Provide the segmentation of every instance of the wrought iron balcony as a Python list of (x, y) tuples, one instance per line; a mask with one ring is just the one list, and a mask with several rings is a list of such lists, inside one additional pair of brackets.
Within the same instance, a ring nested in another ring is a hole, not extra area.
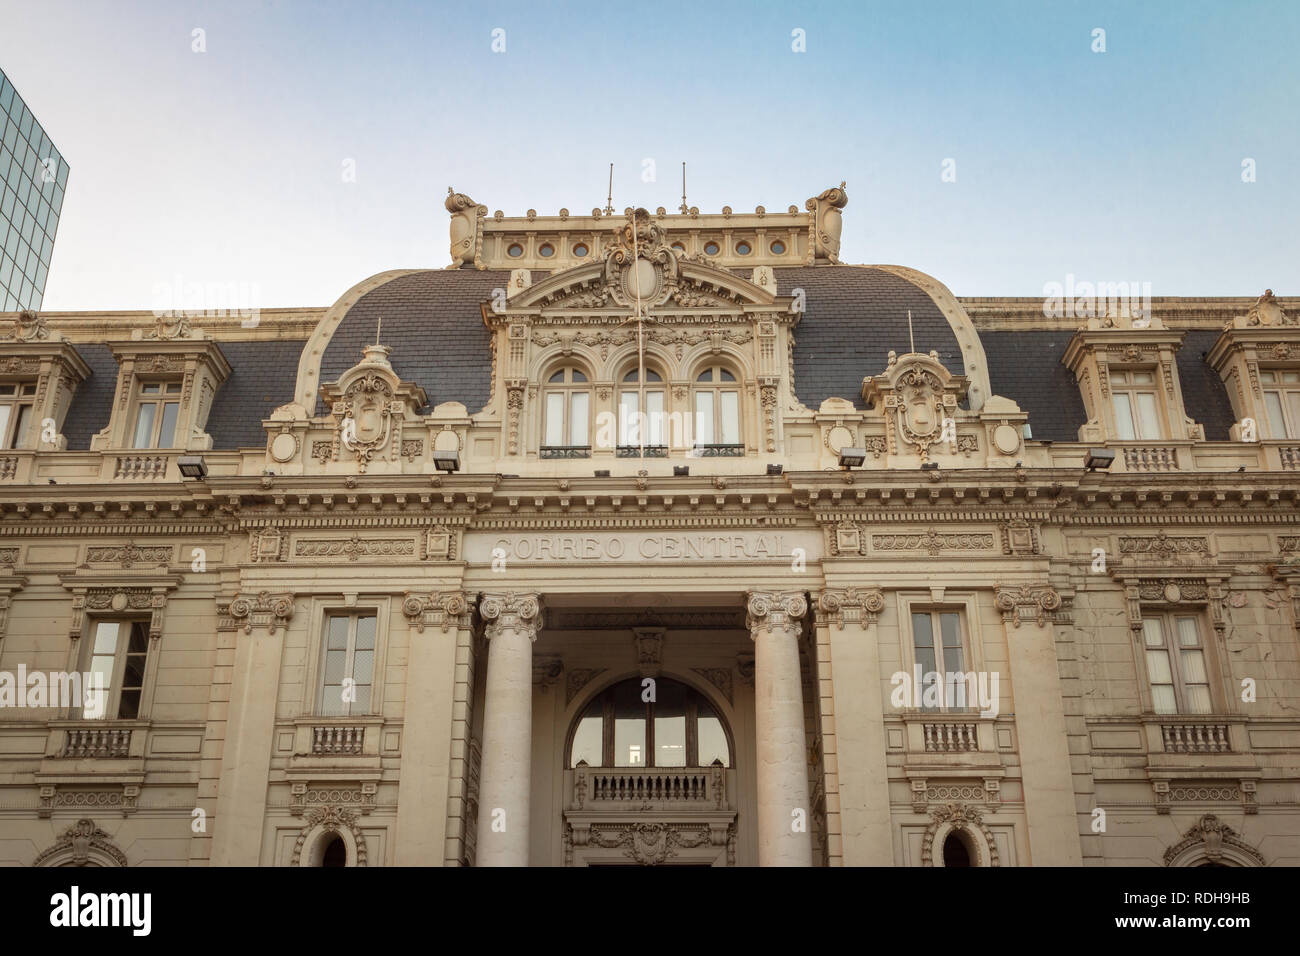
[(744, 444), (697, 444), (694, 451), (698, 457), (744, 457)]
[(586, 444), (581, 446), (540, 446), (539, 453), (539, 459), (586, 459), (591, 457), (591, 446)]
[(668, 449), (666, 445), (648, 445), (644, 446), (630, 445), (618, 445), (616, 451), (616, 457), (621, 458), (668, 458)]

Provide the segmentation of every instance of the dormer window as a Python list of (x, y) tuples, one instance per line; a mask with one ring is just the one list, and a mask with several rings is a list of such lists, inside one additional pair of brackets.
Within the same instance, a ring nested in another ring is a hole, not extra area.
[(0, 448), (6, 449), (33, 447), (33, 436), (29, 433), (37, 387), (35, 382), (0, 383)]
[(1121, 440), (1150, 440), (1164, 437), (1160, 419), (1157, 385), (1154, 372), (1148, 371), (1131, 371), (1111, 370), (1111, 385), (1117, 432), (1117, 438)]
[(1281, 369), (1260, 369), (1260, 378), (1268, 421), (1268, 436), (1275, 439), (1290, 438), (1300, 438), (1300, 371)]
[(141, 382), (138, 389), (136, 413), (132, 448), (177, 448), (175, 434), (180, 405), (181, 382)]

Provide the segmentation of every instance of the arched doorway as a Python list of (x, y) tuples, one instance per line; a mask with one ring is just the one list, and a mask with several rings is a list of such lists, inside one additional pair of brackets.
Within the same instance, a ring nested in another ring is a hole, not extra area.
[(703, 692), (678, 679), (633, 677), (611, 684), (590, 697), (569, 728), (564, 754), (565, 776), (570, 795), (564, 825), (565, 865), (734, 865), (735, 811), (732, 797), (735, 741), (724, 714)]

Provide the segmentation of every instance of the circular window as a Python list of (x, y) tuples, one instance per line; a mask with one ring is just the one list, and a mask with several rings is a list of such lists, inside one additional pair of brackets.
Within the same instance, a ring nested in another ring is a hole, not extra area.
[(737, 254), (741, 256), (748, 256), (752, 250), (750, 244), (745, 241), (741, 241), (736, 244), (735, 249)]
[(785, 244), (779, 240), (771, 242), (770, 248), (771, 252), (776, 255), (783, 255), (786, 249)]
[(681, 253), (685, 253), (685, 246), (680, 242), (674, 242), (671, 247), (675, 250)]
[(577, 258), (582, 258), (587, 256), (589, 251), (588, 246), (582, 243), (574, 244), (572, 251), (573, 256)]
[(710, 241), (705, 244), (704, 251), (707, 255), (712, 256), (718, 255), (719, 247), (716, 242)]
[(522, 246), (516, 243), (510, 245), (507, 250), (507, 252), (510, 257), (517, 258), (522, 256), (524, 251)]
[(545, 243), (539, 249), (539, 253), (542, 257), (547, 258), (554, 256), (555, 252), (554, 246), (549, 243)]

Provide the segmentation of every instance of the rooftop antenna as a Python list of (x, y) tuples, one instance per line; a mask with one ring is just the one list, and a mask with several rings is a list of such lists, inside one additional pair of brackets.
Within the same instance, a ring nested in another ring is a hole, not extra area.
[(915, 353), (915, 347), (911, 313), (909, 309), (907, 313), (908, 319), (909, 330), (910, 348), (911, 352)]
[(612, 180), (614, 164), (611, 161), (610, 165), (609, 178), (609, 186), (607, 200), (607, 205), (603, 211), (606, 216), (612, 216), (614, 212), (612, 205)]
[(687, 203), (686, 188), (686, 161), (682, 162), (682, 204), (679, 208), (682, 215), (688, 215), (690, 211)]

